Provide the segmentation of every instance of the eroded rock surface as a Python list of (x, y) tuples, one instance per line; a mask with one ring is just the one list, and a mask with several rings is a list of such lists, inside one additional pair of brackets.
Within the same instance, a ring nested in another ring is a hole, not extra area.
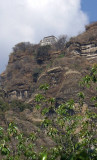
[(54, 95), (56, 95), (56, 97), (60, 96), (61, 98), (66, 97), (63, 99), (70, 98), (68, 97), (73, 98), (77, 94), (80, 89), (78, 85), (78, 83), (82, 76), (86, 74), (93, 64), (97, 62), (97, 22), (87, 26), (86, 27), (86, 31), (76, 37), (70, 39), (70, 40), (66, 45), (64, 49), (64, 51), (58, 50), (60, 51), (57, 51), (48, 47), (44, 48), (42, 48), (38, 45), (32, 45), (29, 43), (20, 43), (16, 45), (13, 49), (13, 53), (10, 54), (9, 61), (6, 69), (1, 75), (1, 83), (2, 87), (6, 94), (7, 98), (12, 100), (13, 99), (26, 100), (33, 96), (37, 91), (39, 85), (44, 83), (48, 83), (51, 87), (49, 94)]
[[(50, 87), (46, 94), (47, 97), (54, 97), (56, 100), (56, 108), (60, 104), (65, 102), (70, 99), (74, 99), (76, 106), (78, 105), (78, 93), (83, 90), (85, 94), (85, 100), (86, 104), (85, 104), (82, 112), (84, 113), (87, 106), (92, 105), (90, 100), (91, 96), (96, 95), (96, 90), (94, 90), (93, 86), (87, 89), (84, 88), (78, 85), (80, 81), (83, 76), (89, 73), (90, 69), (93, 65), (93, 64), (97, 63), (97, 22), (86, 27), (86, 31), (78, 36), (73, 38), (65, 45), (64, 50), (60, 50), (50, 49), (47, 55), (46, 50), (42, 52), (39, 45), (32, 45), (28, 43), (20, 43), (15, 46), (12, 53), (10, 55), (8, 64), (6, 69), (0, 76), (0, 82), (1, 86), (0, 91), (0, 97), (9, 102), (10, 102), (14, 99), (22, 100), (23, 101), (29, 103), (33, 105), (34, 103), (34, 98), (36, 94), (40, 93), (39, 86), (46, 83), (50, 85)], [(21, 112), (11, 109), (0, 113), (0, 125), (6, 128), (6, 127), (11, 121), (15, 121), (21, 131), (23, 130), (27, 134), (31, 132), (37, 132), (41, 123), (43, 120), (43, 116), (32, 107), (32, 111), (26, 108)], [(37, 147), (40, 148), (41, 144), (45, 146), (45, 145), (49, 147), (53, 146), (56, 144), (45, 134), (46, 130), (42, 129), (38, 136), (37, 142)]]

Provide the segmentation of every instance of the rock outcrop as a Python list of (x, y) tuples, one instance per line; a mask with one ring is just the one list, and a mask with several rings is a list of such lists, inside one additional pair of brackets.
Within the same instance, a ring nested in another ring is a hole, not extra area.
[[(34, 45), (34, 46), (28, 43), (29, 44), (22, 43), (18, 43), (13, 49), (13, 54), (12, 52), (9, 58), (8, 67), (7, 65), (6, 71), (1, 74), (1, 84), (2, 88), (6, 91), (7, 95), (8, 98), (13, 99), (25, 99), (29, 98), (33, 91), (35, 87), (35, 83), (37, 82), (37, 79), (39, 75), (45, 67), (44, 63), (41, 67), (41, 65), (37, 63), (37, 53), (36, 53), (39, 47)], [(43, 55), (39, 55), (41, 56), (39, 57), (43, 59)]]
[(87, 26), (86, 27), (86, 31), (76, 37), (70, 39), (70, 41), (66, 43), (65, 47), (64, 47), (63, 51), (59, 50), (58, 52), (55, 48), (49, 46), (45, 46), (41, 47), (38, 45), (33, 45), (29, 43), (23, 43), (23, 42), (16, 45), (13, 49), (13, 53), (10, 54), (9, 61), (6, 70), (0, 75), (1, 79), (1, 85), (6, 94), (6, 98), (11, 100), (13, 99), (17, 99), (26, 101), (33, 97), (37, 92), (40, 84), (47, 83), (51, 86), (49, 92), (48, 91), (49, 96), (54, 96), (54, 94), (56, 98), (60, 98), (65, 100), (69, 98), (75, 98), (77, 101), (77, 94), (80, 90), (81, 89), (78, 84), (81, 78), (82, 77), (86, 74), (93, 64), (97, 63), (97, 22)]
[(84, 56), (88, 59), (90, 59), (97, 58), (96, 55), (97, 57), (97, 22), (95, 23), (94, 23), (90, 25), (86, 26), (86, 30), (85, 32), (81, 34), (76, 37), (72, 38), (71, 39), (67, 44), (67, 52), (71, 52), (72, 54), (77, 55), (77, 54), (83, 56)]
[[(46, 46), (46, 48), (42, 48), (38, 45), (33, 45), (29, 43), (20, 43), (16, 45), (13, 49), (13, 53), (10, 54), (9, 61), (6, 69), (0, 76), (0, 97), (5, 101), (9, 102), (8, 109), (3, 110), (8, 105), (4, 104), (2, 108), (3, 101), (0, 105), (2, 111), (0, 113), (0, 126), (7, 127), (9, 122), (15, 121), (21, 131), (23, 130), (26, 134), (33, 132), (38, 134), (38, 136), (36, 144), (38, 151), (41, 145), (49, 147), (55, 146), (54, 140), (53, 142), (50, 137), (46, 135), (46, 131), (43, 127), (39, 133), (37, 133), (40, 128), (42, 122), (44, 117), (41, 115), (39, 110), (37, 111), (33, 106), (34, 102), (34, 98), (36, 94), (41, 92), (43, 92), (39, 90), (39, 86), (46, 83), (50, 85), (49, 90), (44, 94), (48, 97), (54, 97), (56, 101), (55, 102), (55, 106), (57, 107), (61, 104), (66, 102), (67, 100), (74, 99), (75, 103), (75, 106), (78, 106), (78, 93), (84, 90), (85, 96), (85, 100), (84, 107), (81, 113), (85, 114), (84, 113), (88, 105), (91, 107), (92, 103), (89, 99), (97, 92), (92, 87), (85, 89), (79, 85), (81, 78), (85, 75), (89, 73), (90, 69), (93, 65), (93, 64), (97, 63), (97, 22), (86, 27), (86, 31), (76, 37), (70, 39), (70, 41), (66, 43), (63, 50), (57, 50), (52, 46), (51, 48)], [(16, 109), (13, 104), (11, 109), (9, 104), (14, 100), (21, 100), (31, 105), (30, 109), (20, 105), (22, 111), (20, 111), (17, 104), (15, 102)], [(96, 110), (94, 106), (95, 112), (97, 112), (97, 108)]]

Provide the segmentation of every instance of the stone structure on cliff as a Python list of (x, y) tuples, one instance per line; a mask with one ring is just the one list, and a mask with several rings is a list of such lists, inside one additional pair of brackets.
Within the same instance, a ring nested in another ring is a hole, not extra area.
[(40, 46), (51, 45), (57, 42), (57, 38), (54, 36), (47, 36), (49, 37), (44, 37), (43, 40), (40, 41)]
[[(10, 54), (8, 65), (6, 69), (0, 76), (0, 80), (2, 88), (5, 92), (8, 99), (14, 99), (25, 100), (23, 101), (30, 99), (35, 94), (36, 94), (39, 87), (42, 83), (46, 83), (50, 84), (51, 88), (49, 92), (50, 97), (51, 96), (56, 96), (56, 98), (63, 99), (76, 98), (79, 91), (79, 88), (78, 83), (82, 76), (87, 73), (89, 68), (95, 63), (97, 63), (97, 23), (94, 23), (94, 24), (87, 26), (85, 32), (77, 36), (78, 37), (71, 38), (69, 42), (65, 45), (64, 50), (64, 51), (51, 49), (48, 54), (42, 51), (43, 55), (39, 53), (39, 60), (42, 60), (42, 64), (38, 63), (37, 56), (38, 50), (39, 52), (41, 48), (40, 45), (34, 45), (22, 43), (17, 44), (14, 48), (13, 53)], [(48, 44), (52, 42), (52, 39), (56, 41), (56, 39), (53, 35), (49, 37), (45, 37), (43, 43)]]
[[(97, 22), (86, 27), (86, 31), (76, 37), (70, 39), (70, 41), (65, 45), (63, 50), (58, 50), (52, 46), (48, 46), (32, 45), (33, 44), (23, 42), (18, 44), (14, 47), (12, 52), (9, 57), (9, 61), (5, 71), (0, 75), (0, 126), (7, 129), (9, 123), (13, 122), (17, 125), (18, 129), (18, 133), (23, 132), (25, 136), (31, 133), (32, 139), (35, 134), (36, 140), (32, 142), (35, 144), (35, 151), (40, 151), (41, 146), (47, 147), (49, 151), (52, 147), (55, 149), (57, 145), (51, 138), (48, 133), (51, 125), (52, 120), (56, 118), (55, 110), (53, 110), (53, 104), (57, 108), (62, 106), (64, 112), (60, 113), (64, 115), (66, 112), (70, 111), (70, 115), (75, 114), (72, 120), (74, 119), (77, 114), (78, 114), (80, 124), (77, 129), (79, 135), (79, 127), (83, 128), (81, 124), (88, 120), (90, 128), (92, 123), (91, 124), (90, 116), (87, 109), (88, 108), (93, 110), (93, 118), (96, 123), (95, 113), (97, 113), (97, 108), (91, 100), (91, 97), (97, 96), (97, 90), (92, 88), (97, 88), (97, 83), (93, 84), (89, 89), (79, 85), (80, 80), (86, 75), (88, 75), (93, 64), (97, 64)], [(16, 141), (12, 138), (11, 142), (5, 142), (8, 147), (14, 148), (14, 152), (12, 152), (12, 156), (16, 153)], [(57, 127), (57, 123), (53, 123), (54, 129), (59, 128), (58, 134), (61, 130), (62, 136), (65, 131), (65, 124), (61, 129), (61, 125)], [(50, 87), (47, 91), (38, 89), (41, 84), (49, 84)], [(35, 102), (35, 97), (38, 93), (43, 95), (42, 102), (38, 101), (38, 103)], [(32, 154), (32, 146), (27, 139), (25, 143), (29, 144), (28, 148), (28, 154), (31, 148), (31, 156)], [(50, 111), (43, 116), (42, 109), (48, 109), (49, 106)], [(85, 97), (84, 96), (83, 102), (81, 98), (78, 93), (84, 93)], [(70, 105), (73, 101), (70, 103), (65, 103), (69, 100), (74, 100), (74, 105)], [(75, 112), (73, 114), (71, 106), (73, 107)], [(50, 48), (47, 55), (47, 48), (50, 47)], [(56, 99), (52, 104), (52, 98)], [(44, 127), (50, 124), (49, 128)], [(43, 63), (38, 63), (39, 59)], [(85, 118), (87, 111), (88, 116)], [(66, 119), (66, 124), (69, 124)], [(2, 159), (1, 154), (0, 156), (0, 160)], [(48, 121), (43, 121), (46, 120), (46, 116)], [(44, 98), (44, 97), (46, 97), (46, 102)], [(95, 133), (95, 139), (97, 138)], [(83, 122), (81, 117), (83, 117)], [(61, 120), (60, 118), (57, 120)]]

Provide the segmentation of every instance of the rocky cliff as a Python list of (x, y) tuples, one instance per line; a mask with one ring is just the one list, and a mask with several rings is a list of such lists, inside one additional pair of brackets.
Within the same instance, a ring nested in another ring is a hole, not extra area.
[[(41, 54), (40, 49), (38, 45), (34, 45), (34, 46), (29, 43), (18, 43), (13, 49), (13, 53), (10, 54), (8, 65), (6, 69), (6, 71), (1, 74), (1, 83), (2, 87), (5, 92), (7, 97), (10, 99), (26, 99), (30, 97), (33, 92), (35, 88), (35, 85), (37, 81), (37, 77), (38, 78), (40, 73), (46, 68), (46, 63), (48, 56), (49, 58), (48, 54), (46, 57), (47, 51), (48, 53), (49, 48), (46, 49), (46, 47), (42, 47), (45, 55), (44, 56), (38, 55)], [(45, 61), (45, 63), (42, 62)]]
[[(14, 47), (12, 52), (9, 57), (9, 61), (6, 69), (0, 76), (1, 85), (0, 88), (0, 108), (3, 104), (2, 112), (0, 114), (0, 125), (6, 127), (10, 121), (14, 121), (17, 123), (19, 128), (27, 133), (34, 131), (35, 133), (39, 130), (43, 117), (41, 117), (40, 111), (37, 111), (33, 106), (34, 102), (34, 98), (37, 93), (40, 93), (39, 86), (46, 83), (50, 85), (50, 89), (47, 91), (46, 96), (49, 97), (54, 97), (56, 100), (56, 108), (60, 103), (64, 103), (67, 100), (74, 99), (76, 104), (78, 101), (78, 93), (83, 90), (85, 94), (85, 101), (88, 105), (92, 105), (90, 101), (90, 97), (96, 93), (92, 87), (84, 90), (84, 88), (79, 86), (79, 82), (84, 75), (88, 74), (93, 64), (97, 63), (97, 22), (86, 27), (86, 31), (76, 37), (71, 38), (66, 44), (62, 50), (56, 50), (56, 46), (49, 46), (41, 47), (38, 45), (33, 45), (29, 43), (25, 43), (23, 42), (18, 44)], [(37, 144), (38, 149), (41, 145), (51, 146), (55, 145), (53, 141), (48, 137), (46, 135), (45, 130), (41, 130), (38, 136)], [(25, 105), (21, 105), (21, 112), (18, 108), (18, 104), (16, 102), (15, 105), (12, 102), (12, 107), (8, 106), (4, 111), (4, 107), (6, 108), (7, 104), (2, 102), (2, 100), (10, 102), (18, 99), (30, 104), (32, 106), (25, 108)]]
[(75, 98), (75, 100), (77, 96), (76, 96), (80, 89), (78, 83), (81, 78), (84, 74), (88, 73), (89, 67), (90, 69), (92, 65), (97, 62), (97, 22), (90, 25), (86, 26), (86, 31), (76, 37), (71, 38), (66, 44), (63, 49), (64, 50), (56, 50), (56, 48), (48, 46), (41, 47), (38, 45), (33, 45), (29, 43), (23, 43), (23, 42), (16, 45), (13, 49), (13, 53), (10, 54), (9, 61), (6, 69), (1, 75), (1, 83), (2, 87), (5, 92), (6, 96), (6, 98), (10, 99), (14, 99), (29, 100), (30, 101), (33, 96), (37, 91), (38, 88), (40, 84), (45, 83), (46, 83), (50, 84), (51, 88), (48, 94), (51, 95), (55, 95), (57, 99), (58, 98), (65, 99), (63, 100), (70, 98)]
[(81, 34), (76, 37), (72, 38), (71, 39), (69, 42), (68, 44), (67, 42), (67, 48), (68, 52), (71, 52), (75, 54), (75, 55), (77, 54), (83, 56), (84, 56), (88, 59), (92, 59), (96, 57), (97, 55), (97, 22), (92, 24), (87, 26), (86, 25), (86, 30), (85, 32)]

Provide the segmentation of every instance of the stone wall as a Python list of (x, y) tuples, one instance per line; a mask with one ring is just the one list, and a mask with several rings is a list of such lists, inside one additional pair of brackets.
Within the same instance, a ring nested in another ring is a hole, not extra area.
[(8, 98), (12, 99), (10, 100), (16, 99), (20, 100), (24, 100), (28, 98), (29, 98), (29, 92), (27, 91), (15, 91), (17, 90), (13, 91), (7, 94)]
[(51, 45), (57, 42), (57, 38), (54, 36), (47, 36), (49, 37), (44, 37), (43, 40), (40, 41), (40, 46)]
[(70, 52), (71, 54), (77, 56), (75, 55), (85, 56), (87, 58), (92, 58), (97, 57), (97, 44), (95, 43), (88, 43), (84, 44), (83, 42), (83, 44), (77, 43), (71, 43), (69, 47), (68, 46), (67, 51), (68, 55)]

